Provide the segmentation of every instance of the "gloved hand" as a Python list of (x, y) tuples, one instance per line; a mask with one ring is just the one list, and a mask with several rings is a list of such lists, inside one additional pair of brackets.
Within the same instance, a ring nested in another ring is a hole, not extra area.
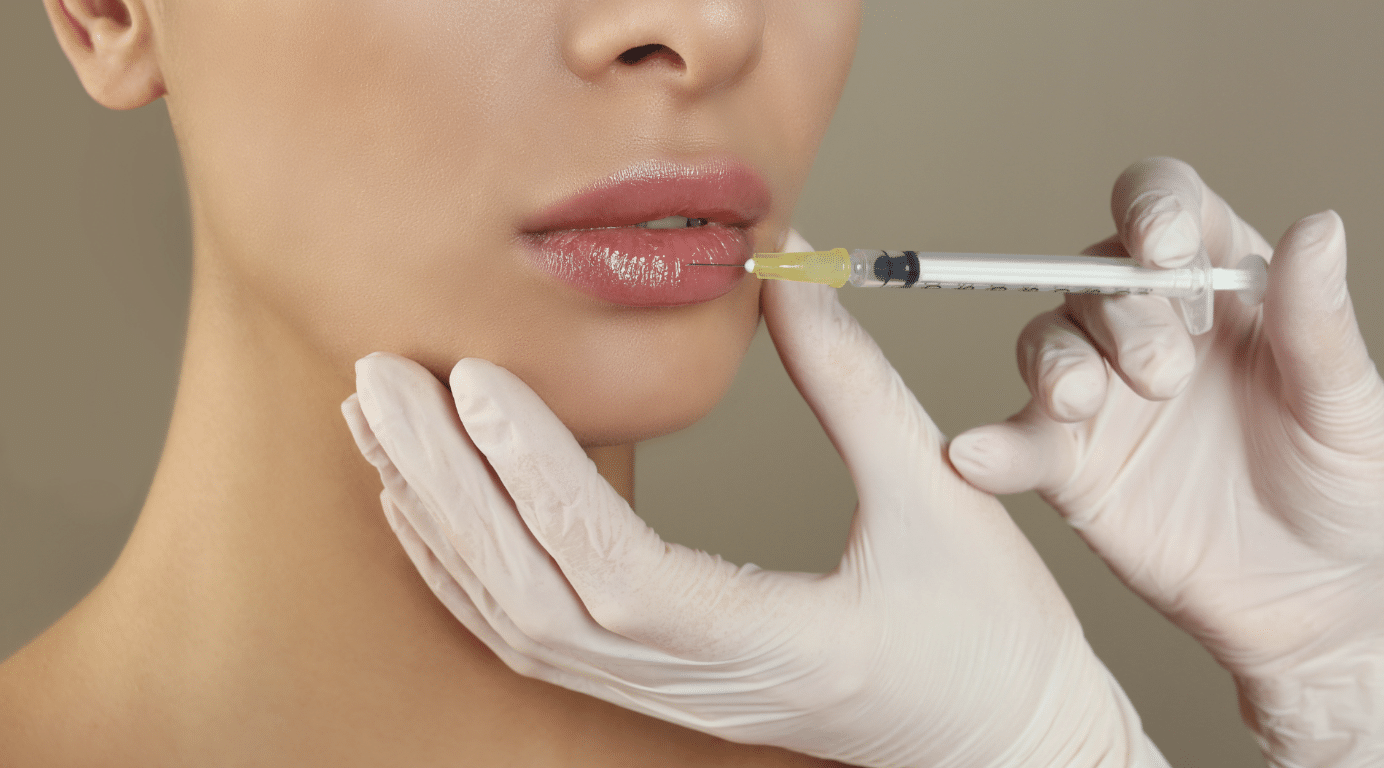
[[(1163, 299), (1070, 297), (1063, 308), (1037, 317), (1024, 331), (1018, 345), (1020, 369), (1034, 399), (1006, 423), (982, 427), (956, 437), (949, 449), (954, 466), (975, 486), (1000, 494), (1036, 488), (1129, 586), (1198, 639), (1237, 680), (1244, 715), (1273, 766), (1384, 766), (1384, 386), (1364, 346), (1346, 287), (1346, 246), (1342, 222), (1329, 211), (1295, 223), (1272, 252), (1268, 289), (1262, 307), (1245, 307), (1232, 296), (1217, 297), (1213, 332), (1190, 339)], [(1130, 167), (1117, 183), (1112, 204), (1119, 234), (1091, 252), (1132, 256), (1149, 266), (1170, 266), (1189, 260), (1203, 242), (1215, 266), (1233, 265), (1248, 253), (1271, 254), (1268, 244), (1180, 161), (1155, 159)]]
[(382, 475), (387, 518), (427, 583), (463, 624), (515, 671), (731, 741), (779, 746), (816, 756), (871, 766), (1165, 766), (1124, 694), (1088, 646), (1072, 610), (1037, 556), (995, 499), (967, 485), (942, 458), (942, 437), (874, 343), (824, 286), (767, 284), (762, 302), (772, 335), (788, 370), (846, 462), (858, 489), (859, 505), (847, 551), (838, 569), (827, 575), (769, 572), (661, 541), (601, 477), (567, 430), (529, 388), (507, 371), (478, 359), (461, 360), (452, 371), (450, 393), (427, 370), (403, 358), (378, 352), (357, 362), (358, 391), (342, 407), (361, 451)]

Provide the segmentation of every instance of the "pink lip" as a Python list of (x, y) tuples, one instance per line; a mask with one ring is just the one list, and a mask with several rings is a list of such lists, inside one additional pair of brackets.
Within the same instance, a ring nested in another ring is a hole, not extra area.
[[(686, 266), (690, 263), (742, 264), (751, 254), (750, 230), (770, 209), (770, 194), (763, 180), (749, 168), (734, 161), (693, 166), (656, 162), (641, 164), (614, 175), (532, 217), (521, 226), (531, 263), (562, 281), (597, 298), (627, 306), (672, 306), (710, 301), (732, 290), (747, 274), (739, 268)], [(640, 229), (633, 225), (671, 216), (706, 219), (704, 226), (673, 229)]]

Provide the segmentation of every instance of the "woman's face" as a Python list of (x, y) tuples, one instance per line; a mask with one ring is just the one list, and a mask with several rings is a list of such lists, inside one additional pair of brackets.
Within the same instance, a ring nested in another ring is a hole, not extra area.
[[(751, 252), (777, 249), (847, 73), (857, 31), (859, 5), (839, 0), (412, 0), (164, 0), (154, 13), (156, 44), (190, 187), (199, 264), (250, 311), (271, 313), (350, 379), (355, 358), (382, 349), (416, 359), (442, 378), (463, 357), (483, 357), (514, 372), (535, 389), (585, 446), (623, 443), (678, 429), (707, 412), (727, 389), (758, 322), (758, 281), (735, 268), (685, 266), (690, 262), (742, 263)], [(654, 229), (633, 225), (663, 219)]]

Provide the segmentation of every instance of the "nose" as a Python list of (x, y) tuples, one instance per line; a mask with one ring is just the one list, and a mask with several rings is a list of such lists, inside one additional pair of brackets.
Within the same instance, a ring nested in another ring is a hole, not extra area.
[(760, 0), (576, 0), (569, 5), (561, 33), (562, 52), (567, 68), (584, 81), (599, 83), (635, 75), (644, 78), (655, 78), (677, 91), (691, 95), (707, 92), (735, 82), (753, 67), (760, 54), (765, 23), (765, 11)]

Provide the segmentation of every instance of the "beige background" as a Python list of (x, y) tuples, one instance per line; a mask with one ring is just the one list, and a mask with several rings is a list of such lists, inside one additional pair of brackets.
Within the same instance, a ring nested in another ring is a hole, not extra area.
[[(1170, 0), (1160, 3), (1084, 0), (1031, 3), (984, 0), (894, 1), (869, 4), (856, 67), (797, 216), (798, 228), (816, 245), (1069, 253), (1109, 233), (1109, 186), (1124, 165), (1150, 154), (1185, 158), (1272, 241), (1298, 217), (1331, 207), (1344, 216), (1350, 237), (1354, 295), (1371, 348), (1384, 350), (1384, 312), (1370, 294), (1382, 287), (1384, 99), (1384, 3)], [(189, 234), (177, 158), (162, 103), (129, 113), (111, 113), (89, 102), (57, 47), (37, 0), (0, 3), (0, 505), (0, 657), (7, 655), (68, 609), (108, 569), (130, 528), (154, 469), (171, 406), (187, 299)], [(783, 373), (762, 331), (730, 396), (710, 417), (689, 430), (641, 446), (637, 481), (640, 512), (669, 538), (772, 568), (828, 570), (840, 552), (854, 498), (846, 473)], [(1238, 719), (1231, 682), (1198, 647), (1124, 590), (1044, 504), (1028, 494), (1005, 500), (1076, 604), (1092, 643), (1122, 681), (1173, 765), (1233, 768), (1262, 764)], [(1053, 303), (1043, 296), (844, 294), (947, 433), (1011, 413), (1026, 397), (1012, 362), (1012, 340), (1027, 318)]]

